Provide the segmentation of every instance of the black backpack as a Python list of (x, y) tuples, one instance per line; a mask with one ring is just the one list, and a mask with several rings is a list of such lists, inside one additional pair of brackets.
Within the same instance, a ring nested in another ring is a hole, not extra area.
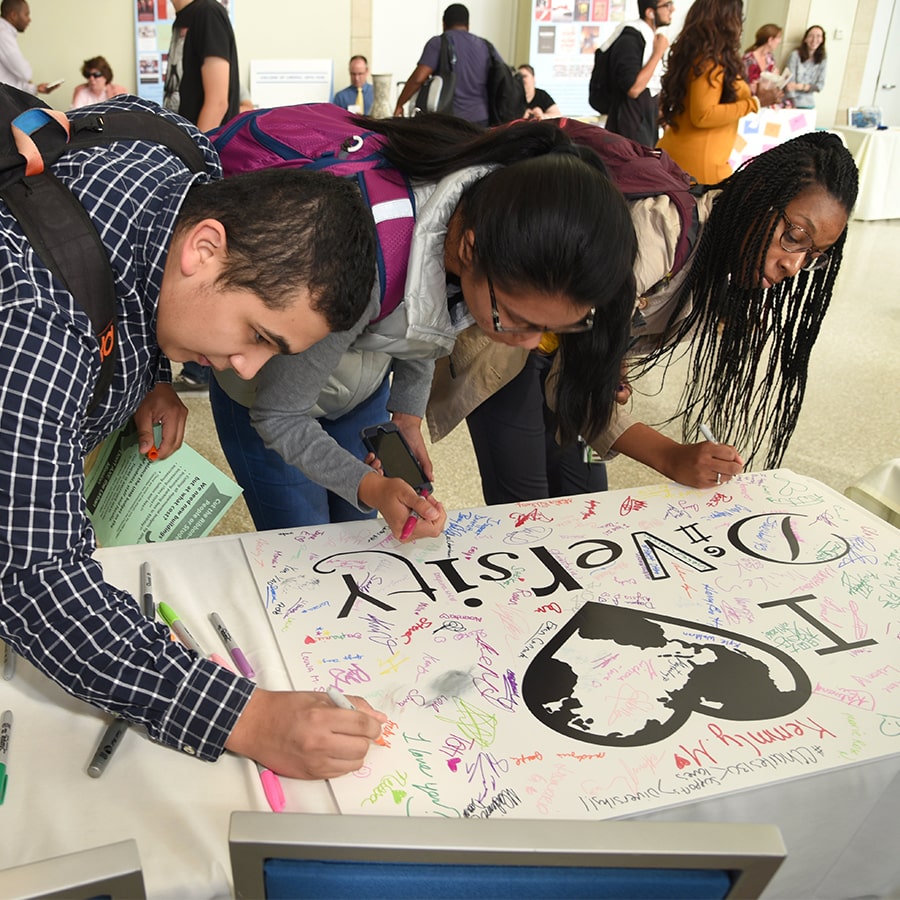
[(520, 75), (506, 64), (495, 48), (489, 41), (485, 41), (490, 52), (490, 63), (487, 86), (488, 92), (489, 125), (498, 125), (522, 118), (525, 112), (526, 104), (524, 85)]
[(452, 115), (456, 80), (456, 68), (457, 54), (445, 31), (441, 37), (438, 67), (437, 71), (433, 73), (419, 90), (415, 104), (415, 109), (419, 112), (434, 112)]
[(89, 215), (75, 196), (48, 168), (68, 150), (126, 140), (142, 140), (162, 144), (176, 153), (193, 173), (206, 171), (206, 162), (201, 150), (188, 133), (169, 119), (143, 110), (126, 110), (69, 118), (29, 94), (0, 83), (0, 197), (14, 215), (37, 256), (58, 281), (63, 284), (90, 319), (100, 346), (101, 373), (88, 411), (93, 410), (107, 392), (113, 376), (115, 357), (116, 296), (114, 279), (107, 252)]
[(609, 52), (599, 48), (595, 51), (594, 64), (589, 85), (589, 105), (602, 115), (609, 114), (611, 102), (609, 59)]

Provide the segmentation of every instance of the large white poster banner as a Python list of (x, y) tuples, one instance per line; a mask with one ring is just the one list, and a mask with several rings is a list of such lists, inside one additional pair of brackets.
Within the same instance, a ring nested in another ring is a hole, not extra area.
[(365, 698), (389, 717), (380, 746), (372, 746), (363, 770), (331, 782), (342, 813), (604, 819), (817, 773), (900, 752), (900, 536), (896, 529), (814, 480), (781, 470), (744, 475), (718, 488), (701, 491), (670, 484), (452, 513), (443, 537), (402, 546), (379, 521), (247, 536), (242, 541), (295, 688), (323, 690), (330, 686)]
[(532, 0), (531, 16), (530, 62), (535, 71), (536, 86), (549, 92), (566, 116), (598, 116), (588, 103), (589, 84), (594, 62), (594, 53), (623, 22), (637, 18), (637, 0), (589, 0)]

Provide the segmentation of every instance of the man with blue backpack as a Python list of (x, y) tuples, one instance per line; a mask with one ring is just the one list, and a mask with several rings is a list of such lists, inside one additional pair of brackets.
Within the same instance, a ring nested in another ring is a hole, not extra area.
[[(41, 106), (31, 96), (0, 85), (0, 410), (0, 492), (5, 510), (0, 541), (0, 638), (74, 696), (146, 728), (152, 740), (205, 760), (215, 760), (227, 749), (251, 757), (268, 768), (293, 777), (332, 777), (358, 768), (380, 730), (376, 717), (335, 708), (320, 692), (269, 692), (171, 640), (168, 627), (145, 619), (135, 598), (105, 582), (100, 564), (91, 557), (97, 543), (85, 511), (83, 457), (133, 415), (142, 453), (153, 446), (153, 425), (161, 424), (160, 458), (168, 457), (183, 440), (186, 410), (171, 388), (170, 360), (233, 369), (248, 379), (274, 356), (301, 352), (334, 330), (350, 327), (367, 303), (375, 268), (372, 220), (356, 189), (343, 180), (296, 170), (265, 171), (223, 181), (218, 157), (207, 138), (185, 120), (143, 100), (119, 98), (65, 115)], [(96, 245), (112, 285), (112, 301), (96, 328), (79, 271)], [(48, 191), (54, 216), (68, 224), (60, 231), (41, 219)], [(123, 118), (130, 129), (138, 116), (138, 137), (117, 137)], [(346, 266), (348, 247), (360, 265)]]

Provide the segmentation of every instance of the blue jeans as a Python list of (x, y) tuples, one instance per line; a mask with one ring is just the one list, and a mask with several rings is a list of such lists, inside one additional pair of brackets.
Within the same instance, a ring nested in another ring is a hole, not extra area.
[(183, 374), (188, 376), (199, 384), (208, 384), (211, 379), (209, 367), (201, 365), (193, 361), (188, 361), (182, 364), (182, 370)]
[[(249, 409), (231, 399), (219, 385), (215, 378), (210, 378), (210, 403), (221, 446), (237, 481), (244, 490), (244, 497), (256, 528), (260, 530), (281, 529), (374, 518), (375, 512), (365, 513), (308, 478), (297, 468), (289, 464), (274, 450), (267, 448), (250, 421)], [(358, 434), (362, 428), (387, 421), (390, 417), (386, 407), (390, 381), (386, 377), (383, 384), (363, 403), (336, 420), (322, 418), (318, 420), (323, 429), (342, 447), (361, 460), (368, 454)]]

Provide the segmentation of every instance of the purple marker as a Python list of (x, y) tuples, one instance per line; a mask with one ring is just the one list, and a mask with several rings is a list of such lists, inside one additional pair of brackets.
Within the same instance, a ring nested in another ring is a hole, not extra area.
[(220, 616), (214, 612), (209, 614), (210, 620), (216, 630), (234, 662), (241, 674), (248, 678), (252, 678), (256, 675), (254, 671), (242, 650), (237, 646)]

